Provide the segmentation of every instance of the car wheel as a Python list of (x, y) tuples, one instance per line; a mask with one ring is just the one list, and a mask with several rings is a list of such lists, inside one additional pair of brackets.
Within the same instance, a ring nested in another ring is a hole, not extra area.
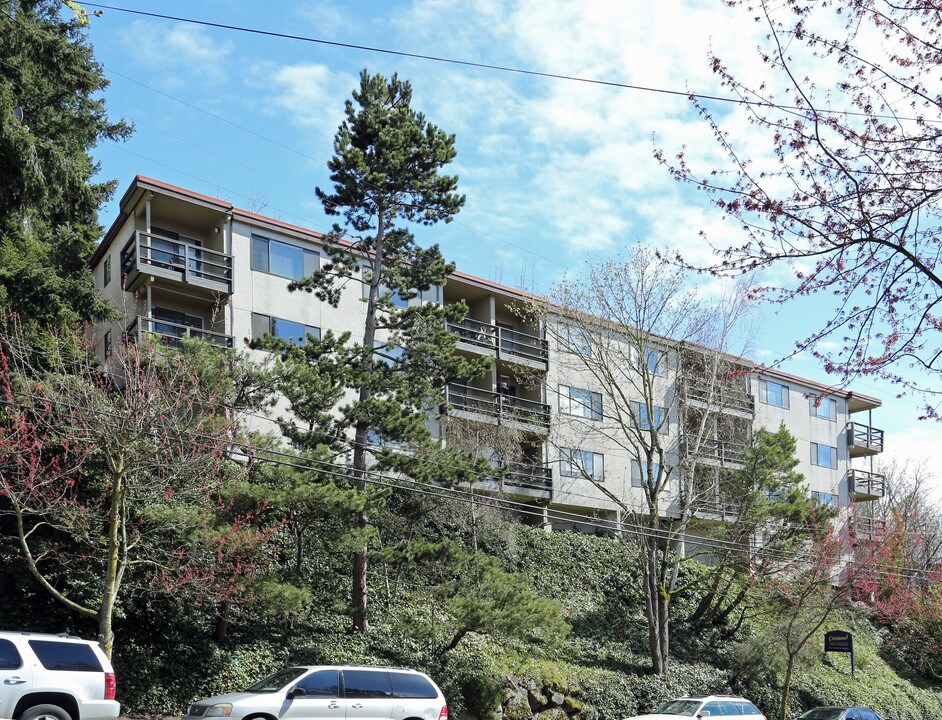
[(44, 704), (31, 707), (21, 714), (19, 720), (72, 720), (70, 714), (61, 707), (49, 704)]

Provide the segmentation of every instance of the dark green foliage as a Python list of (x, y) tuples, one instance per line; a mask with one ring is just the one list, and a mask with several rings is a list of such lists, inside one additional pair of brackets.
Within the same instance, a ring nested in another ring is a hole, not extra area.
[[(97, 219), (98, 208), (114, 191), (115, 183), (94, 181), (98, 168), (88, 153), (101, 140), (124, 140), (131, 130), (124, 122), (111, 122), (99, 93), (108, 84), (80, 27), (80, 22), (56, 0), (15, 0), (0, 11), (0, 179), (0, 306), (38, 327), (67, 325), (76, 321), (103, 317), (110, 311), (94, 287), (86, 266), (101, 231)], [(16, 119), (11, 111), (15, 107), (22, 108), (23, 121)]]

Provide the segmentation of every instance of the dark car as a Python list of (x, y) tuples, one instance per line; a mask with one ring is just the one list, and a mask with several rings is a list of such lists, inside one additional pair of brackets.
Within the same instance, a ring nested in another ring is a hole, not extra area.
[(848, 707), (826, 706), (811, 709), (800, 715), (798, 720), (887, 720), (873, 711), (866, 708), (858, 707)]

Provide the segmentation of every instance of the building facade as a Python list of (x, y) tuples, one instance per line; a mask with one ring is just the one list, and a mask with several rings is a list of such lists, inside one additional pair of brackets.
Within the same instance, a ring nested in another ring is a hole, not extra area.
[[(95, 282), (124, 315), (124, 321), (95, 328), (99, 352), (106, 358), (113, 344), (148, 333), (173, 341), (182, 337), (196, 337), (225, 348), (244, 349), (247, 341), (265, 334), (298, 339), (329, 329), (361, 336), (365, 309), (359, 287), (346, 290), (337, 309), (308, 294), (288, 293), (287, 282), (310, 274), (322, 260), (320, 233), (234, 207), (228, 202), (138, 175), (122, 197), (119, 212), (91, 261)], [(611, 442), (604, 430), (610, 398), (580, 366), (581, 341), (567, 333), (562, 314), (531, 315), (520, 310), (536, 299), (525, 292), (456, 271), (443, 288), (434, 288), (409, 302), (467, 303), (467, 318), (448, 327), (457, 337), (456, 352), (494, 358), (490, 373), (466, 384), (447, 385), (445, 421), (435, 426), (448, 443), (468, 436), (507, 468), (500, 483), (483, 481), (482, 488), (500, 491), (529, 506), (547, 525), (580, 526), (574, 515), (618, 520), (626, 507), (642, 510), (641, 467), (631, 451)], [(734, 380), (723, 389), (721, 408), (697, 377), (698, 350), (662, 352), (655, 349), (645, 358), (665, 405), (651, 409), (672, 461), (680, 461), (688, 450), (691, 424), (709, 410), (712, 430), (699, 440), (697, 453), (707, 487), (714, 482), (716, 495), (701, 506), (705, 517), (724, 518), (721, 473), (740, 466), (742, 445), (757, 428), (776, 429), (783, 423), (797, 439), (800, 466), (809, 489), (823, 501), (849, 510), (848, 534), (873, 540), (883, 530), (867, 511), (867, 502), (883, 496), (885, 479), (873, 471), (873, 458), (883, 450), (883, 434), (871, 419), (881, 400), (763, 367), (742, 358), (728, 358)], [(678, 510), (679, 495), (662, 510), (668, 515)]]

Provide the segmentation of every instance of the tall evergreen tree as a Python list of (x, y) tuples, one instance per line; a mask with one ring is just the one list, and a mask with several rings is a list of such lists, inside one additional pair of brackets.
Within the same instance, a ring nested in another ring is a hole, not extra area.
[(361, 632), (367, 629), (367, 551), (371, 534), (369, 508), (379, 494), (366, 491), (371, 466), (425, 481), (452, 482), (481, 463), (441, 451), (428, 427), (430, 412), (442, 403), (444, 387), (449, 380), (474, 378), (489, 366), (488, 360), (470, 361), (454, 354), (455, 338), (446, 330), (446, 320), (459, 321), (468, 311), (463, 302), (445, 307), (428, 293), (443, 285), (455, 266), (445, 261), (438, 246), (419, 247), (409, 227), (451, 221), (465, 200), (456, 192), (457, 178), (440, 172), (455, 156), (455, 140), (411, 107), (411, 83), (363, 71), (334, 140), (334, 155), (329, 164), (333, 191), (315, 189), (328, 215), (343, 217), (343, 224), (335, 224), (324, 245), (328, 261), (312, 275), (289, 285), (290, 290), (305, 290), (336, 306), (351, 280), (361, 282), (366, 309), (362, 337), (326, 333), (321, 340), (309, 336), (302, 347), (269, 339), (262, 344), (282, 352), (281, 387), (306, 430), (284, 422), (283, 429), (298, 448), (312, 450), (322, 445), (344, 453), (353, 435), (351, 505), (355, 516), (352, 588), (354, 627)]
[(108, 84), (81, 27), (84, 20), (55, 0), (14, 0), (0, 9), (0, 179), (0, 306), (42, 326), (103, 317), (109, 309), (95, 289), (86, 264), (101, 233), (96, 212), (115, 189), (115, 181), (94, 181), (100, 167), (88, 153), (100, 139), (119, 140), (129, 136), (130, 126), (109, 120), (103, 98), (98, 95)]

